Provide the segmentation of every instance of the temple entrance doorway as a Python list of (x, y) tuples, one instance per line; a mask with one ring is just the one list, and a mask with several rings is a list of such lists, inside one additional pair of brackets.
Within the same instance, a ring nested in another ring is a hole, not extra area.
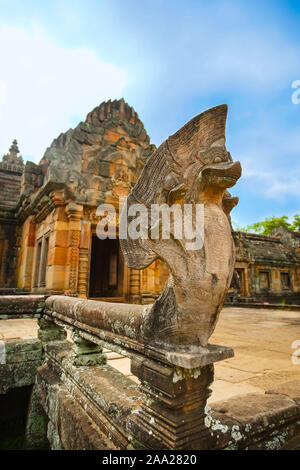
[(245, 296), (245, 277), (244, 272), (245, 270), (241, 268), (236, 269), (236, 270), (239, 276), (240, 285), (239, 286), (239, 293), (241, 296)]
[(119, 302), (125, 301), (126, 293), (124, 290), (125, 279), (124, 278), (124, 258), (120, 248), (119, 239), (111, 239), (101, 240), (96, 236), (92, 236), (92, 244), (90, 266), (89, 298), (94, 298), (104, 300), (121, 301)]

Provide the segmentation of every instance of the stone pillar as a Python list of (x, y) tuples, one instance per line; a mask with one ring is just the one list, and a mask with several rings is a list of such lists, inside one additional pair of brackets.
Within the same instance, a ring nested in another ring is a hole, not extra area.
[(134, 303), (138, 304), (141, 302), (140, 287), (140, 270), (130, 269), (130, 273), (129, 294), (129, 299), (131, 303)]
[(67, 258), (68, 273), (67, 282), (67, 287), (65, 293), (66, 295), (75, 296), (77, 295), (78, 270), (79, 262), (79, 248), (81, 228), (81, 219), (83, 210), (83, 206), (76, 204), (72, 202), (66, 206), (66, 214), (69, 221), (69, 244)]
[(41, 343), (46, 343), (50, 341), (62, 341), (66, 339), (67, 335), (65, 329), (51, 321), (47, 320), (47, 319), (42, 317), (38, 321), (39, 326), (38, 335), (38, 339), (43, 342)]
[(17, 287), (22, 287), (26, 289), (31, 289), (32, 285), (32, 276), (33, 266), (34, 250), (36, 239), (36, 225), (33, 216), (30, 216), (24, 223), (22, 229), (22, 236), (21, 247), (18, 256), (18, 278)]
[(250, 292), (249, 269), (249, 265), (247, 265), (244, 270), (244, 284), (245, 282), (244, 293), (245, 297), (249, 297), (250, 296)]
[(155, 288), (154, 286), (155, 284), (153, 277), (153, 267), (148, 267), (145, 269), (143, 269), (142, 274), (142, 279), (140, 292), (141, 298), (141, 303), (144, 304), (152, 304), (155, 300), (154, 296), (153, 295)]
[(38, 287), (45, 287), (46, 283), (46, 267), (47, 263), (48, 247), (48, 241), (49, 240), (44, 237), (43, 236), (42, 240), (40, 260), (36, 260), (39, 262), (38, 283)]
[(91, 238), (91, 222), (87, 221), (82, 221), (82, 228), (80, 237), (79, 250), (79, 258), (78, 281), (78, 297), (84, 298), (88, 298), (89, 278), (89, 258)]
[(73, 346), (73, 350), (75, 354), (74, 361), (74, 366), (90, 366), (101, 365), (106, 363), (106, 356), (104, 355), (100, 346), (79, 336), (75, 330), (71, 336), (74, 342)]
[(141, 388), (147, 398), (143, 404), (140, 412), (131, 418), (130, 427), (133, 437), (133, 442), (138, 443), (136, 448), (142, 448), (158, 450), (167, 449), (179, 450), (184, 449), (209, 449), (211, 437), (209, 430), (205, 424), (205, 412), (206, 402), (211, 393), (209, 387), (213, 380), (213, 363), (199, 368), (187, 369), (165, 364), (145, 358), (133, 358), (131, 372), (141, 380)]
[(52, 201), (55, 207), (54, 211), (52, 213), (52, 218), (53, 222), (49, 238), (49, 248), (47, 274), (47, 288), (53, 293), (64, 293), (66, 282), (67, 254), (67, 250), (69, 246), (69, 225), (65, 210), (64, 192), (52, 192), (51, 195)]

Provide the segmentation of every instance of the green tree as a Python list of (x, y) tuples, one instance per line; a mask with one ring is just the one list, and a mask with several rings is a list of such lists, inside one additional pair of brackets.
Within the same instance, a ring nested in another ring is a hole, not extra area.
[(294, 231), (300, 231), (300, 218), (299, 214), (295, 214), (294, 217), (294, 219), (291, 225), (291, 229)]
[(254, 232), (259, 234), (268, 235), (277, 227), (281, 226), (289, 230), (296, 231), (300, 231), (300, 218), (299, 214), (295, 214), (293, 218), (293, 222), (291, 224), (288, 220), (288, 217), (284, 215), (280, 217), (274, 217), (267, 218), (263, 221), (257, 222), (247, 226), (248, 227), (239, 227), (233, 220), (232, 223), (233, 227), (235, 231)]
[(247, 226), (246, 228), (244, 227), (239, 226), (234, 220), (231, 220), (232, 226), (234, 230), (235, 231), (239, 231), (243, 232), (247, 231)]
[(291, 229), (291, 225), (288, 221), (288, 217), (284, 215), (280, 217), (275, 217), (267, 218), (263, 221), (254, 223), (250, 225), (247, 227), (247, 231), (253, 231), (260, 234), (268, 235), (277, 227), (281, 226), (285, 228), (290, 230)]

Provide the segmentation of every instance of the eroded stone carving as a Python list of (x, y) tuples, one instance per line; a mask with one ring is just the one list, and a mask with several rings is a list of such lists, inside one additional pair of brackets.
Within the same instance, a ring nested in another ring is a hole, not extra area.
[[(233, 161), (225, 146), (225, 128), (227, 113), (227, 105), (222, 105), (208, 110), (197, 116), (164, 142), (152, 155), (148, 160), (136, 185), (127, 198), (127, 209), (133, 204), (144, 204), (149, 210), (152, 204), (190, 204), (194, 206), (198, 203), (204, 204), (204, 244), (201, 249), (193, 251), (187, 249), (187, 239), (145, 239), (133, 240), (129, 238), (120, 241), (128, 266), (135, 269), (143, 269), (157, 259), (164, 261), (168, 267), (170, 276), (161, 295), (144, 318), (143, 331), (146, 342), (164, 349), (183, 349), (192, 353), (205, 348), (214, 329), (228, 289), (230, 285), (234, 267), (235, 251), (231, 233), (230, 210), (238, 203), (238, 198), (232, 198), (226, 189), (234, 185), (241, 175), (241, 164)], [(122, 219), (127, 218), (127, 211), (123, 210)]]

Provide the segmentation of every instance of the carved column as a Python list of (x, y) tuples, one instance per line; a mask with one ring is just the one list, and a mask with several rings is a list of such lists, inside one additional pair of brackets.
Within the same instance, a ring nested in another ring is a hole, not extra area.
[(152, 280), (151, 277), (153, 273), (151, 269), (148, 267), (142, 271), (141, 287), (140, 291), (141, 301), (142, 304), (150, 304), (154, 302), (153, 291), (151, 291), (151, 287), (150, 285)]
[(142, 448), (159, 450), (164, 449), (209, 449), (211, 435), (205, 424), (205, 408), (207, 399), (211, 393), (209, 387), (213, 380), (213, 364), (209, 364), (203, 367), (190, 370), (143, 358), (134, 358), (132, 362), (131, 370), (141, 381), (141, 388), (147, 397), (140, 412), (132, 417), (130, 424), (130, 429), (138, 448)]
[(67, 259), (67, 265), (69, 269), (68, 276), (67, 288), (65, 292), (66, 295), (77, 296), (78, 267), (79, 263), (79, 249), (81, 226), (81, 220), (83, 209), (82, 205), (79, 205), (72, 202), (66, 206), (66, 214), (69, 221), (69, 243)]
[(20, 259), (18, 259), (18, 287), (23, 287), (31, 290), (32, 284), (32, 277), (33, 265), (34, 249), (36, 241), (36, 225), (34, 221), (34, 217), (30, 216), (24, 223), (22, 229), (22, 238), (21, 249), (19, 255)]
[(140, 287), (140, 270), (130, 269), (130, 274), (129, 299), (131, 303), (135, 303), (138, 304), (141, 302)]
[(46, 283), (46, 268), (48, 249), (48, 240), (43, 237), (42, 239), (41, 250), (40, 259), (38, 260), (39, 264), (38, 281), (38, 287), (45, 287)]
[(244, 293), (245, 297), (249, 297), (250, 295), (249, 277), (249, 269), (248, 265), (247, 265), (244, 270)]
[(91, 235), (91, 223), (88, 221), (82, 221), (82, 228), (80, 237), (79, 252), (79, 257), (78, 280), (78, 297), (84, 298), (88, 298), (89, 273), (89, 255)]

